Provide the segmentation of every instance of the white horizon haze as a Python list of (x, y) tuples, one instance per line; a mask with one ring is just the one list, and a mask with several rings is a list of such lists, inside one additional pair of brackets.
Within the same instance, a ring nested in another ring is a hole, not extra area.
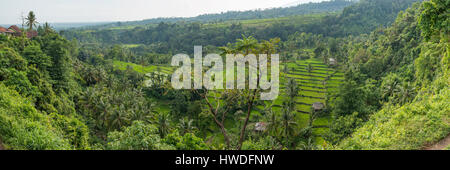
[(241, 11), (282, 7), (292, 4), (298, 4), (303, 3), (327, 1), (325, 0), (38, 0), (16, 0), (3, 3), (0, 7), (0, 24), (20, 24), (22, 14), (25, 18), (29, 11), (34, 11), (37, 19), (39, 23), (74, 23), (105, 22), (133, 21), (163, 17), (194, 17), (199, 15), (225, 12), (230, 11)]

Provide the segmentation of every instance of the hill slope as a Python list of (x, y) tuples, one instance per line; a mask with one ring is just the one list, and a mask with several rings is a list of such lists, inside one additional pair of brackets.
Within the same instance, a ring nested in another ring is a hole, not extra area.
[(117, 22), (117, 23), (106, 24), (99, 26), (94, 26), (89, 28), (103, 28), (123, 26), (133, 26), (153, 24), (157, 24), (161, 22), (172, 23), (181, 22), (179, 21), (188, 22), (199, 22), (203, 23), (212, 22), (219, 22), (236, 20), (262, 19), (284, 17), (288, 16), (309, 14), (329, 12), (335, 12), (343, 10), (346, 7), (355, 3), (350, 0), (331, 0), (317, 3), (312, 3), (300, 4), (296, 6), (282, 8), (273, 8), (261, 10), (235, 11), (224, 12), (216, 14), (204, 14), (194, 17), (185, 18), (181, 17), (167, 18), (160, 18), (148, 19), (140, 21)]
[[(439, 0), (433, 0), (429, 2), (425, 2), (401, 13), (392, 27), (385, 30), (380, 30), (381, 34), (385, 33), (388, 38), (384, 39), (384, 35), (378, 37), (374, 36), (366, 44), (371, 44), (367, 49), (373, 49), (376, 44), (383, 42), (383, 49), (395, 49), (394, 52), (400, 54), (397, 59), (393, 59), (390, 52), (382, 52), (387, 56), (380, 56), (388, 59), (390, 65), (386, 65), (386, 70), (394, 72), (383, 78), (383, 93), (388, 94), (389, 86), (384, 86), (397, 74), (402, 75), (409, 80), (407, 86), (404, 82), (401, 88), (397, 88), (401, 85), (396, 85), (395, 95), (384, 95), (389, 98), (381, 110), (370, 116), (368, 121), (359, 128), (348, 138), (342, 141), (337, 147), (341, 149), (419, 149), (442, 139), (450, 134), (450, 49), (448, 27), (439, 23), (449, 23), (449, 17), (442, 17), (449, 14), (450, 4)], [(373, 55), (365, 67), (372, 67), (376, 61)], [(402, 100), (410, 96), (411, 100)], [(398, 64), (391, 63), (396, 60)]]
[[(204, 15), (193, 18), (163, 19), (155, 19), (144, 21), (124, 23), (105, 25), (101, 27), (94, 27), (86, 29), (77, 29), (65, 31), (61, 33), (68, 39), (75, 38), (80, 41), (86, 43), (115, 44), (149, 45), (143, 49), (159, 53), (168, 53), (168, 51), (185, 52), (192, 53), (192, 45), (200, 45), (225, 46), (228, 42), (232, 42), (243, 35), (251, 35), (259, 39), (263, 39), (267, 40), (271, 38), (278, 37), (282, 40), (287, 40), (288, 36), (297, 32), (308, 32), (327, 36), (338, 37), (350, 35), (359, 35), (363, 33), (369, 33), (379, 26), (386, 26), (393, 22), (399, 11), (404, 10), (414, 2), (419, 0), (362, 0), (357, 3), (344, 1), (337, 1), (305, 4), (290, 8), (280, 8), (269, 10), (259, 11), (268, 15), (261, 15), (255, 18), (253, 12), (246, 13), (246, 12), (229, 13), (210, 15)], [(343, 8), (347, 5), (351, 5), (344, 8), (343, 14), (333, 13), (324, 13), (337, 10), (338, 6)], [(311, 8), (310, 12), (298, 12), (303, 10), (303, 8)], [(315, 9), (322, 9), (318, 11), (323, 13), (312, 12)], [(202, 22), (213, 20), (215, 22)], [(238, 17), (243, 14), (246, 17)], [(223, 19), (216, 20), (218, 17)]]

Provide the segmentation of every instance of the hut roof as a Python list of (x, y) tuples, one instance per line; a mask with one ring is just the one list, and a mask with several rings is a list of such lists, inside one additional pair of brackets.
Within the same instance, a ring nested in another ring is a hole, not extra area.
[(336, 59), (332, 58), (329, 58), (329, 61), (330, 65), (336, 65), (337, 63)]
[(267, 126), (265, 122), (257, 122), (255, 125), (255, 131), (265, 131), (266, 130), (266, 126)]
[(14, 31), (17, 32), (22, 32), (20, 28), (18, 26), (14, 25), (13, 25), (9, 27), (9, 29)]
[(324, 104), (320, 102), (317, 102), (313, 103), (312, 107), (316, 110), (320, 110), (324, 108)]
[(0, 27), (0, 33), (14, 33), (12, 31), (7, 29), (3, 27)]

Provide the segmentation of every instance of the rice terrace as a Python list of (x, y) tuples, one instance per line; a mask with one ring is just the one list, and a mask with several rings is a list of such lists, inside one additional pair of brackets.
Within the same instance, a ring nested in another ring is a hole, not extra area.
[[(281, 113), (282, 103), (284, 96), (286, 96), (285, 91), (286, 84), (288, 79), (293, 79), (299, 85), (298, 94), (296, 97), (296, 115), (298, 119), (296, 123), (300, 125), (300, 127), (307, 127), (311, 122), (313, 130), (313, 134), (315, 138), (314, 142), (318, 145), (323, 144), (323, 140), (322, 135), (326, 134), (331, 116), (325, 112), (326, 104), (333, 100), (333, 96), (337, 91), (343, 79), (343, 73), (339, 69), (338, 63), (333, 59), (329, 59), (330, 64), (325, 64), (322, 59), (312, 58), (309, 59), (291, 61), (287, 61), (281, 64), (280, 83), (281, 93), (276, 100), (263, 102), (260, 105), (256, 106), (252, 119), (255, 124), (263, 117), (264, 107), (269, 105), (277, 112)], [(149, 76), (153, 74), (171, 75), (176, 68), (169, 65), (158, 65), (146, 66), (130, 63), (118, 61), (114, 61), (115, 68), (122, 70), (129, 68)], [(315, 103), (323, 106), (317, 108), (312, 107)], [(158, 103), (164, 105), (165, 101), (158, 101)], [(210, 96), (211, 100), (215, 100), (213, 96)], [(310, 116), (312, 112), (314, 115)]]

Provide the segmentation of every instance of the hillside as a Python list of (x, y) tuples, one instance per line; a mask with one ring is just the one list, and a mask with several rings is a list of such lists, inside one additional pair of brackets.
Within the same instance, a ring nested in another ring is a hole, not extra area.
[(343, 37), (346, 36), (353, 35), (353, 36), (365, 33), (369, 33), (379, 27), (384, 27), (388, 26), (396, 19), (399, 12), (406, 9), (411, 6), (414, 2), (419, 2), (423, 0), (360, 0), (359, 2), (350, 6), (345, 8), (339, 15), (330, 16), (325, 18), (320, 24), (321, 25), (316, 25), (317, 30), (313, 30), (313, 33), (323, 34), (323, 35), (336, 37), (337, 36)]
[[(182, 19), (183, 22), (169, 22), (162, 20), (156, 23), (151, 24), (136, 22), (136, 24), (122, 24), (119, 26), (112, 25), (100, 28), (84, 29), (79, 30), (77, 29), (63, 31), (62, 35), (69, 39), (75, 38), (84, 43), (98, 43), (104, 45), (120, 44), (143, 45), (142, 49), (159, 53), (166, 53), (167, 50), (186, 53), (192, 53), (192, 42), (198, 45), (224, 46), (228, 43), (240, 38), (242, 35), (251, 36), (261, 39), (267, 40), (271, 38), (278, 37), (283, 41), (288, 39), (289, 35), (299, 32), (321, 34), (325, 36), (340, 37), (351, 35), (355, 36), (365, 33), (369, 33), (378, 27), (387, 26), (394, 21), (399, 11), (406, 9), (410, 5), (417, 0), (386, 1), (374, 0), (363, 0), (356, 3), (351, 3), (341, 11), (336, 11), (332, 13), (310, 13), (290, 15), (280, 15), (275, 18), (270, 17), (261, 19), (256, 18), (252, 19), (248, 18), (236, 21), (236, 19), (225, 19), (218, 22), (186, 22), (190, 19)], [(333, 2), (324, 2), (316, 4), (314, 3), (304, 5), (313, 5), (321, 8), (328, 9), (328, 4)], [(292, 8), (282, 8), (278, 9), (288, 11)], [(344, 3), (339, 0), (332, 3)], [(293, 8), (295, 9), (301, 7), (302, 5)]]
[[(368, 44), (377, 44), (382, 41), (385, 49), (394, 48), (398, 51), (402, 51), (401, 55), (386, 52), (381, 57), (382, 61), (388, 57), (400, 57), (389, 61), (402, 61), (398, 64), (392, 63), (386, 67), (392, 73), (382, 78), (385, 89), (381, 89), (383, 93), (389, 93), (387, 84), (395, 83), (397, 74), (409, 80), (408, 85), (396, 85), (404, 87), (393, 95), (385, 94), (389, 97), (388, 102), (383, 102), (382, 109), (369, 116), (368, 121), (355, 130), (355, 132), (337, 146), (342, 149), (388, 149), (392, 150), (405, 149), (421, 149), (442, 139), (450, 134), (450, 86), (450, 64), (448, 28), (435, 23), (448, 23), (449, 17), (430, 18), (434, 21), (430, 22), (428, 17), (431, 13), (438, 16), (448, 15), (448, 4), (441, 1), (425, 2), (421, 8), (419, 4), (401, 13), (392, 27), (380, 31), (374, 40), (367, 41)], [(376, 62), (370, 63), (370, 58), (366, 67), (374, 67)], [(408, 69), (414, 69), (411, 75), (407, 76)], [(371, 59), (381, 54), (373, 53)], [(429, 23), (437, 25), (424, 25)]]
[(318, 13), (335, 12), (340, 11), (346, 7), (354, 3), (352, 0), (332, 0), (316, 3), (310, 3), (300, 4), (295, 6), (282, 8), (261, 9), (245, 11), (232, 11), (224, 12), (217, 14), (203, 14), (195, 17), (183, 18), (185, 17), (166, 18), (162, 18), (148, 19), (140, 21), (135, 21), (119, 22), (101, 25), (99, 26), (87, 27), (87, 29), (107, 28), (116, 27), (145, 26), (144, 25), (158, 24), (162, 22), (168, 23), (185, 22), (214, 23), (226, 21), (237, 21), (241, 20), (262, 19), (285, 17), (296, 15), (301, 15)]

